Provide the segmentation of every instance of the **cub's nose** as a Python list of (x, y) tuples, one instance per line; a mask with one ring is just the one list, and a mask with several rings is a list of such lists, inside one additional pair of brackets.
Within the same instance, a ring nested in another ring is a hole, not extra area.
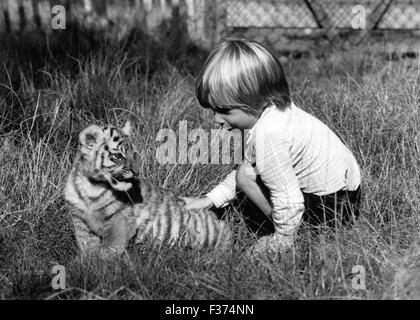
[(138, 176), (139, 174), (139, 162), (137, 153), (133, 153), (135, 154), (133, 156), (129, 158), (129, 163), (130, 171), (132, 172), (133, 176)]

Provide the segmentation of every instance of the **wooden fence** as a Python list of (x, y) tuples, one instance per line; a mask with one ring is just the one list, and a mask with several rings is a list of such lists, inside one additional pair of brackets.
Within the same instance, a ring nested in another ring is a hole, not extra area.
[(185, 24), (190, 39), (204, 47), (209, 47), (222, 38), (231, 34), (237, 28), (268, 28), (273, 35), (281, 29), (300, 29), (306, 32), (312, 29), (318, 29), (328, 35), (332, 30), (352, 28), (353, 11), (354, 5), (362, 5), (366, 10), (366, 29), (420, 29), (420, 0), (252, 0), (0, 0), (0, 32), (12, 32), (17, 33), (35, 29), (41, 29), (51, 33), (52, 9), (56, 5), (62, 5), (66, 10), (67, 22), (77, 21), (95, 28), (111, 28), (118, 29), (117, 36), (123, 36), (135, 25), (139, 25), (152, 35), (164, 24), (177, 28), (177, 24)]
[[(0, 33), (5, 32), (17, 33), (40, 29), (46, 32), (53, 32), (51, 24), (54, 15), (51, 11), (55, 5), (62, 5), (66, 10), (66, 24), (77, 21), (91, 27), (102, 28), (120, 28), (119, 36), (124, 35), (127, 30), (135, 25), (139, 25), (151, 34), (155, 33), (163, 23), (184, 23), (192, 40), (206, 47), (219, 40), (220, 31), (217, 24), (219, 12), (218, 5), (222, 0), (204, 0), (0, 0)], [(177, 20), (173, 19), (176, 11)]]

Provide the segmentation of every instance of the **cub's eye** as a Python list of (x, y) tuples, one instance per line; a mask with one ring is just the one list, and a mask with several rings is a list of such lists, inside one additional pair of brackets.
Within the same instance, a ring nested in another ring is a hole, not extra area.
[(124, 156), (120, 153), (115, 153), (117, 154), (112, 154), (110, 155), (110, 159), (115, 162), (121, 162), (124, 158)]

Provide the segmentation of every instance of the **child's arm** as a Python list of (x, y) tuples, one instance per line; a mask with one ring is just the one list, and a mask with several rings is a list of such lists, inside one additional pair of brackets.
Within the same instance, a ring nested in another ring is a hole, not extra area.
[(300, 189), (297, 177), (293, 169), (292, 161), (289, 152), (289, 146), (286, 140), (282, 138), (279, 134), (266, 132), (257, 136), (256, 147), (256, 163), (257, 169), (265, 186), (270, 190), (270, 198), (273, 208), (271, 213), (275, 230), (275, 234), (269, 242), (269, 246), (271, 250), (288, 248), (292, 245), (296, 231), (300, 224), (302, 215), (304, 211), (304, 202), (303, 195)]
[(205, 197), (199, 198), (192, 198), (182, 197), (186, 204), (186, 209), (205, 209), (213, 207), (213, 206), (217, 208), (221, 207), (228, 202), (234, 198), (236, 193), (236, 183), (235, 178), (236, 174), (236, 170), (233, 170), (223, 181), (209, 192)]
[(233, 170), (226, 178), (208, 193), (206, 195), (212, 202), (216, 208), (221, 207), (228, 202), (234, 199), (236, 194), (236, 180), (235, 182), (236, 174), (236, 170)]
[(185, 203), (185, 207), (187, 210), (202, 209), (208, 209), (214, 206), (213, 202), (207, 197), (201, 197), (203, 198), (197, 197), (193, 198), (185, 197), (181, 197), (182, 201), (183, 199)]

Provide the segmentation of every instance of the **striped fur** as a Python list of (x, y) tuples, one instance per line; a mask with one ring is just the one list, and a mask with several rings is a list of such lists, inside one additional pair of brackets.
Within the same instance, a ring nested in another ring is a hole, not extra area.
[(79, 136), (80, 145), (79, 151), (65, 187), (65, 198), (69, 205), (74, 224), (77, 243), (82, 252), (99, 249), (110, 249), (115, 252), (122, 253), (131, 241), (138, 243), (150, 237), (168, 245), (177, 244), (194, 247), (218, 247), (226, 245), (230, 241), (231, 233), (225, 222), (217, 218), (213, 211), (207, 210), (186, 210), (184, 201), (177, 196), (171, 191), (163, 189), (138, 176), (138, 171), (135, 151), (129, 137), (130, 127), (129, 122), (122, 130), (111, 126), (102, 128), (94, 124), (82, 131)]

